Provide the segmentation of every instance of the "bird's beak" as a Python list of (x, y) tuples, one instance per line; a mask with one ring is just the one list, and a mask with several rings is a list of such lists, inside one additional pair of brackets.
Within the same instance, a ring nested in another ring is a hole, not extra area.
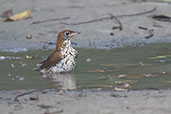
[(74, 31), (71, 33), (71, 37), (76, 36), (74, 35), (80, 34), (80, 32)]

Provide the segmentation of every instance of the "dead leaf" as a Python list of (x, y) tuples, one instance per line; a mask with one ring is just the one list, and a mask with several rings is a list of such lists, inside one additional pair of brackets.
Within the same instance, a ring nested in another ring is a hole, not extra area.
[(26, 55), (26, 57), (25, 55), (26, 59), (33, 59), (33, 56)]
[(121, 75), (119, 75), (118, 78), (122, 78), (127, 76), (123, 74)]
[(166, 72), (161, 72), (157, 73), (153, 73), (143, 74), (144, 77), (153, 77), (162, 76), (166, 74)]
[(143, 62), (139, 62), (140, 65), (143, 66), (144, 66), (144, 63)]
[(157, 75), (151, 74), (144, 74), (144, 77), (155, 77)]
[(121, 82), (119, 83), (118, 83), (116, 87), (124, 89), (128, 89), (132, 87), (131, 86), (129, 83)]
[(131, 85), (127, 83), (124, 83), (122, 87), (125, 88), (131, 88)]
[(17, 60), (22, 58), (20, 57), (8, 56), (0, 56), (0, 60), (6, 60), (4, 59), (12, 60), (16, 59)]
[(116, 63), (114, 64), (100, 64), (101, 66), (110, 67), (121, 67), (119, 68), (124, 67), (132, 67), (136, 66), (135, 67), (140, 65), (137, 63)]
[(148, 58), (149, 59), (163, 59), (167, 57), (168, 56), (157, 56)]
[(12, 9), (9, 9), (7, 10), (1, 14), (1, 17), (4, 18), (8, 18), (13, 15), (13, 13)]
[(113, 85), (90, 85), (87, 87), (94, 88), (113, 88), (115, 86)]
[(125, 91), (129, 89), (126, 89), (115, 87), (114, 90), (119, 91)]
[(103, 72), (105, 71), (100, 69), (96, 69), (94, 70), (90, 70), (87, 72)]
[(29, 18), (32, 12), (31, 8), (30, 10), (25, 11), (14, 15), (7, 18), (4, 18), (3, 20), (4, 22), (9, 21), (16, 21), (25, 19)]

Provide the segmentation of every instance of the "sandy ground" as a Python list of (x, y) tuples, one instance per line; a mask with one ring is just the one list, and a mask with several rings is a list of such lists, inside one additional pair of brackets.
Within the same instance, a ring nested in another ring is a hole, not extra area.
[(57, 113), (65, 114), (155, 114), (170, 114), (171, 112), (170, 106), (171, 104), (171, 91), (169, 90), (164, 90), (156, 91), (152, 90), (140, 91), (124, 91), (120, 92), (116, 91), (116, 92), (93, 91), (83, 91), (79, 92), (71, 91), (63, 93), (59, 92), (55, 92), (54, 90), (45, 90), (41, 92), (37, 92), (23, 96), (19, 97), (18, 100), (20, 101), (14, 101), (14, 97), (27, 91), (11, 91), (9, 92), (5, 91), (1, 91), (0, 93), (1, 97), (0, 102), (1, 113), (4, 114), (59, 114)]
[[(133, 45), (160, 42), (171, 42), (171, 29), (170, 22), (156, 21), (150, 17), (155, 14), (158, 15), (171, 15), (171, 4), (169, 3), (158, 0), (148, 0), (151, 2), (146, 2), (146, 0), (74, 0), (14, 0), (0, 0), (0, 14), (6, 10), (12, 8), (15, 13), (21, 12), (25, 10), (33, 8), (33, 12), (30, 19), (14, 22), (4, 22), (0, 21), (0, 51), (23, 51), (29, 49), (41, 49), (46, 42), (50, 42), (55, 43), (57, 34), (60, 31), (64, 29), (70, 29), (80, 31), (80, 35), (71, 40), (79, 47), (87, 47), (108, 48), (121, 47), (129, 45)], [(55, 114), (59, 113), (66, 114), (155, 114), (170, 114), (171, 112), (170, 106), (171, 106), (171, 90), (151, 91), (146, 90), (142, 91), (117, 92), (91, 91), (72, 91), (64, 93), (59, 93), (54, 90), (46, 90), (49, 92), (36, 92), (19, 98), (19, 102), (14, 101), (14, 97), (22, 93), (26, 92), (26, 90), (19, 90), (15, 91), (0, 91), (0, 113), (5, 114)], [(122, 22), (123, 30), (113, 30), (112, 27), (116, 27), (120, 24), (114, 19), (111, 19), (78, 25), (67, 25), (63, 23), (69, 24), (88, 21), (94, 19), (106, 17), (110, 17), (109, 13), (115, 16)], [(56, 21), (47, 22), (36, 24), (31, 24), (33, 22), (56, 18), (63, 18), (65, 17), (69, 17), (69, 19), (63, 19)], [(139, 15), (131, 15), (149, 11), (155, 8), (157, 9), (150, 13)], [(144, 38), (149, 35), (149, 31), (151, 28), (154, 36), (148, 39)], [(28, 34), (32, 34), (32, 39), (25, 39)], [(149, 30), (143, 30), (139, 28), (139, 26), (147, 28)], [(47, 45), (47, 48), (53, 47), (56, 45)]]
[[(49, 42), (56, 43), (56, 37), (58, 32), (65, 29), (70, 29), (79, 31), (82, 33), (78, 36), (73, 38), (73, 42), (79, 47), (93, 47), (102, 48), (121, 47), (134, 44), (142, 44), (157, 42), (171, 42), (171, 37), (170, 28), (171, 30), (170, 22), (156, 21), (150, 17), (153, 15), (166, 15), (171, 16), (170, 12), (171, 10), (171, 4), (167, 2), (163, 2), (162, 0), (147, 0), (151, 2), (146, 2), (146, 0), (106, 0), (104, 3), (104, 0), (50, 0), (46, 1), (42, 0), (29, 0), (25, 1), (21, 0), (15, 0), (15, 2), (12, 0), (0, 0), (0, 14), (6, 10), (12, 8), (14, 13), (18, 13), (29, 9), (33, 9), (33, 14), (32, 12), (31, 18), (25, 20), (14, 22), (4, 22), (0, 21), (0, 42), (1, 40), (0, 49), (3, 50), (14, 50), (18, 49), (22, 50), (33, 49), (37, 49), (42, 48), (45, 42)], [(119, 25), (115, 18), (101, 21), (96, 21), (92, 23), (88, 23), (79, 25), (65, 25), (76, 23), (83, 22), (99, 18), (110, 17), (110, 13), (119, 19), (123, 26), (123, 30), (119, 30), (117, 29), (113, 30), (112, 27), (116, 27)], [(61, 19), (61, 20), (47, 22), (35, 24), (31, 24), (34, 22), (41, 21), (55, 18)], [(151, 28), (154, 36), (148, 39), (144, 38), (149, 35), (149, 31)], [(156, 8), (153, 12), (140, 15), (131, 15), (135, 14), (149, 11)], [(32, 39), (26, 39), (26, 35), (32, 35)], [(147, 28), (149, 30), (143, 30), (139, 28), (139, 26)], [(55, 45), (47, 46), (47, 48), (54, 47)], [(69, 19), (62, 19), (60, 18), (69, 17)]]

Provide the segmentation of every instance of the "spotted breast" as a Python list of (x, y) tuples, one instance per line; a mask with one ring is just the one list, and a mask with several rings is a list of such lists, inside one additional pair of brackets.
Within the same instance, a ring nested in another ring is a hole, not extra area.
[(71, 37), (75, 36), (76, 35), (80, 33), (78, 32), (77, 32), (69, 30), (65, 30), (61, 32), (58, 35), (56, 49), (52, 54), (52, 55), (47, 58), (47, 59), (43, 61), (41, 66), (40, 67), (41, 70), (39, 70), (43, 73), (60, 73), (69, 72), (73, 70), (75, 68), (76, 64), (76, 60), (78, 53), (72, 46), (70, 41)]

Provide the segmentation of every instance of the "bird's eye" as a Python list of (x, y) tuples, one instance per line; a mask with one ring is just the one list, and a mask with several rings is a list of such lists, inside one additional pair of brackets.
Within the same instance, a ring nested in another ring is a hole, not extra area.
[(65, 32), (64, 36), (65, 34), (65, 36), (69, 36), (70, 32)]

